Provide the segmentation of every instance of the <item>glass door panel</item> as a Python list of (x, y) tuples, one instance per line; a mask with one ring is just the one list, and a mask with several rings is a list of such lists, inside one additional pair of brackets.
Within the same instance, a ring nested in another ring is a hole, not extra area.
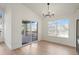
[(23, 30), (22, 39), (22, 44), (26, 44), (32, 41), (32, 37), (31, 30), (31, 22), (29, 21), (24, 21), (22, 22), (23, 26)]
[(37, 35), (37, 31), (38, 33), (37, 28), (37, 22), (33, 22), (31, 23), (32, 33), (32, 41), (36, 41), (38, 36)]

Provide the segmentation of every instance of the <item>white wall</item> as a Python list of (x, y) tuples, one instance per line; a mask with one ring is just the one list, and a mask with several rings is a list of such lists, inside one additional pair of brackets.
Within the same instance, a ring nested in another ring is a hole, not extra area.
[[(9, 8), (11, 8), (9, 11), (8, 9), (6, 14), (9, 14), (4, 18), (6, 18), (5, 21), (6, 19), (5, 24), (6, 24), (5, 29), (6, 32), (5, 33), (6, 36), (5, 37), (6, 41), (5, 41), (8, 46), (11, 45), (11, 49), (15, 49), (21, 47), (22, 47), (22, 33), (21, 35), (22, 31), (22, 20), (33, 20), (38, 22), (38, 40), (41, 40), (41, 18), (38, 16), (36, 16), (38, 15), (33, 12), (28, 8), (23, 5), (19, 4), (11, 4), (10, 3)], [(9, 13), (11, 10), (11, 14)], [(9, 15), (9, 19), (8, 17)]]
[(10, 9), (8, 5), (5, 10), (4, 21), (4, 40), (7, 46), (11, 49), (12, 47), (12, 41), (11, 43), (12, 35), (12, 19), (11, 8)]

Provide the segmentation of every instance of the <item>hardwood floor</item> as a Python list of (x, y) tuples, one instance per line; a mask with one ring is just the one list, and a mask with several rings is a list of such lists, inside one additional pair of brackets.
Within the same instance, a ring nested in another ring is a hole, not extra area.
[(0, 55), (76, 55), (76, 49), (75, 48), (63, 45), (52, 43), (44, 41), (39, 41), (41, 42), (31, 44), (31, 45), (26, 46), (15, 50), (9, 50), (5, 44), (3, 43), (0, 44)]

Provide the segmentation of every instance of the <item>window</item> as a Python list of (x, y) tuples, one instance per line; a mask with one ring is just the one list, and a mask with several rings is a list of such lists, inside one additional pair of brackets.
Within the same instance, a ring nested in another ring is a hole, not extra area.
[(48, 35), (51, 36), (59, 37), (68, 38), (69, 36), (69, 19), (58, 19), (60, 20), (56, 20), (52, 21), (54, 20), (48, 22)]

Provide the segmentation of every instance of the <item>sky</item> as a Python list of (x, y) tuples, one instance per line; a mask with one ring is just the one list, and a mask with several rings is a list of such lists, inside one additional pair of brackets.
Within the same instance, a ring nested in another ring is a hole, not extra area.
[(69, 19), (65, 19), (67, 18), (63, 19), (60, 19), (48, 22), (50, 23), (48, 24), (52, 24), (50, 25), (55, 24), (64, 25), (65, 24), (69, 24)]
[(61, 25), (68, 24), (69, 23), (69, 19), (60, 19), (56, 21), (57, 23)]

